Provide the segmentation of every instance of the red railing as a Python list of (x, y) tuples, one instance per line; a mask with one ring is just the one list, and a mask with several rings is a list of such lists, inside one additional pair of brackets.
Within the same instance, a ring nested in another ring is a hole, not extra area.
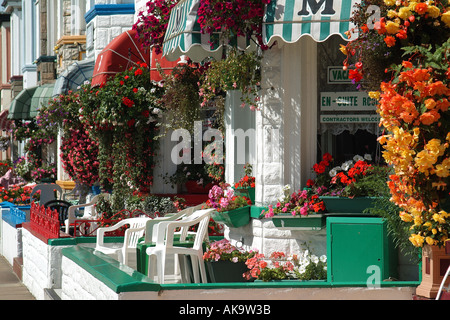
[(50, 209), (40, 205), (32, 201), (30, 209), (30, 225), (31, 229), (48, 239), (60, 238), (60, 228), (59, 213), (55, 210)]

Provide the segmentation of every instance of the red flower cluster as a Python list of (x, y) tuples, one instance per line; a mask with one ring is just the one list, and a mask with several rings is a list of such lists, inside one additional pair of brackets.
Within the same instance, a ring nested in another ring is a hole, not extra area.
[(144, 48), (154, 48), (156, 54), (160, 54), (162, 51), (162, 45), (169, 20), (170, 16), (170, 11), (178, 1), (176, 0), (153, 0), (146, 3), (147, 10), (142, 11), (138, 13), (137, 20), (132, 28), (137, 31), (137, 36), (141, 42)]
[(200, 2), (198, 13), (198, 21), (203, 32), (212, 33), (220, 31), (224, 34), (248, 37), (255, 36), (261, 48), (265, 49), (268, 47), (263, 44), (262, 37), (262, 18), (264, 14), (265, 5), (270, 3), (270, 0), (237, 0), (233, 1), (213, 0), (205, 0)]
[(357, 177), (366, 175), (366, 171), (372, 166), (368, 164), (364, 161), (360, 160), (355, 163), (353, 167), (349, 169), (347, 173), (343, 171), (340, 172), (335, 175), (331, 180), (331, 184), (334, 184), (341, 183), (345, 185), (349, 185), (354, 182), (356, 181)]
[(332, 160), (332, 158), (331, 154), (327, 153), (326, 152), (323, 156), (322, 160), (320, 162), (313, 165), (313, 169), (317, 174), (321, 174), (324, 173), (327, 168), (330, 164)]
[(244, 177), (239, 180), (239, 182), (235, 183), (235, 187), (236, 189), (240, 188), (244, 188), (249, 187), (254, 188), (255, 186), (255, 177), (250, 177), (252, 176), (245, 175)]

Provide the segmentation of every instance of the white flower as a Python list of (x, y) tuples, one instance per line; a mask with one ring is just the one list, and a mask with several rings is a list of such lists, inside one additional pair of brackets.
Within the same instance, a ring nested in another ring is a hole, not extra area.
[(321, 257), (319, 258), (321, 262), (326, 263), (327, 259), (327, 256), (325, 255), (321, 255), (323, 256), (319, 256)]
[(350, 169), (353, 164), (353, 161), (351, 160), (349, 160), (345, 162), (341, 165), (342, 170), (347, 171)]
[(311, 257), (311, 261), (316, 264), (319, 262), (319, 258), (315, 255), (312, 255)]
[(368, 161), (372, 161), (372, 158), (370, 154), (365, 154), (364, 157), (365, 160)]
[(339, 173), (337, 172), (343, 169), (339, 166), (332, 168), (329, 172), (330, 177), (333, 177), (337, 175), (335, 174)]
[(363, 157), (359, 155), (355, 155), (353, 158), (354, 161), (356, 162), (361, 160), (365, 160), (364, 159)]

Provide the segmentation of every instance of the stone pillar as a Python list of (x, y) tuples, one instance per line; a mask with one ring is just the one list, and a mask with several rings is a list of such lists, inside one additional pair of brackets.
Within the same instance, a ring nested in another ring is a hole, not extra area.
[(306, 186), (306, 182), (312, 175), (311, 169), (316, 160), (317, 128), (317, 72), (316, 43), (308, 37), (304, 37), (294, 44), (286, 44), (282, 43), (265, 52), (262, 64), (262, 110), (256, 113), (256, 163), (254, 167), (256, 182), (256, 205), (267, 205), (273, 203), (282, 196), (284, 185), (290, 185), (292, 192)]

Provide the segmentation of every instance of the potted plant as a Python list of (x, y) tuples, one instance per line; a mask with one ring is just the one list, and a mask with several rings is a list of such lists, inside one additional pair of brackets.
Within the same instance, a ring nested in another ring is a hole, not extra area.
[(244, 171), (245, 175), (236, 183), (235, 182), (234, 188), (236, 192), (246, 196), (250, 198), (253, 204), (255, 200), (255, 177), (252, 176), (252, 165), (248, 163), (244, 166)]
[(327, 276), (327, 264), (326, 266), (327, 257), (323, 255), (319, 257), (313, 254), (311, 254), (309, 250), (305, 250), (300, 254), (296, 254), (289, 256), (282, 252), (273, 252), (267, 260), (264, 255), (258, 253), (254, 256), (249, 258), (245, 263), (250, 270), (245, 273), (245, 279), (254, 279), (263, 281), (286, 280), (301, 280), (305, 281), (318, 280), (326, 280)]
[(222, 223), (230, 227), (238, 228), (247, 225), (250, 221), (250, 210), (251, 200), (244, 196), (236, 196), (229, 184), (223, 183), (219, 185), (214, 185), (209, 192), (209, 198), (206, 203), (206, 207), (215, 209), (212, 213), (212, 219), (218, 223)]
[(220, 282), (243, 282), (247, 280), (242, 276), (248, 271), (245, 261), (258, 253), (255, 251), (249, 251), (251, 252), (241, 250), (234, 246), (226, 238), (212, 243), (209, 243), (203, 256), (211, 282), (215, 283)]
[(321, 230), (325, 224), (325, 220), (323, 214), (325, 207), (323, 202), (318, 195), (313, 193), (311, 189), (306, 188), (293, 193), (290, 192), (290, 186), (284, 186), (284, 196), (274, 205), (269, 205), (267, 210), (263, 210), (262, 214), (263, 214), (265, 218), (271, 218), (274, 224), (277, 228), (284, 229), (309, 230)]
[(307, 186), (324, 201), (326, 210), (330, 213), (346, 213), (350, 214), (354, 213), (361, 214), (367, 208), (372, 206), (374, 200), (379, 197), (388, 196), (388, 190), (387, 183), (392, 169), (386, 166), (378, 166), (370, 163), (371, 157), (367, 154), (363, 156), (357, 155), (341, 164), (337, 166), (333, 166), (333, 157), (328, 153), (324, 153), (322, 160), (314, 165), (313, 169), (317, 176), (315, 180), (308, 180)]

